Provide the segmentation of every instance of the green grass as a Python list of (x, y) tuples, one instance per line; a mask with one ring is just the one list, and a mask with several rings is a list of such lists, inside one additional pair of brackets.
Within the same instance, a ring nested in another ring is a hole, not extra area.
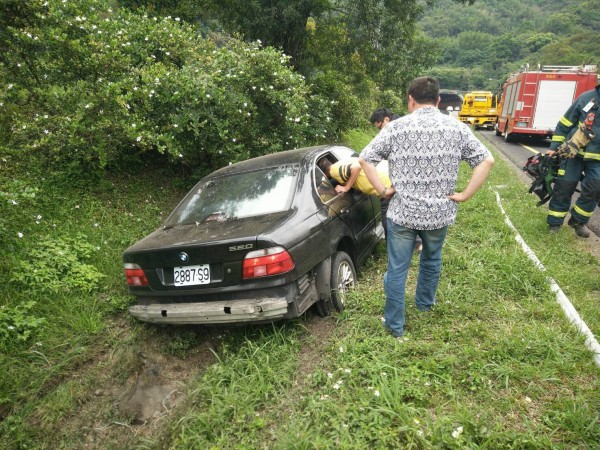
[[(446, 244), (437, 307), (433, 313), (420, 313), (413, 304), (417, 262), (414, 258), (407, 285), (407, 339), (398, 342), (382, 331), (380, 319), (384, 302), (382, 280), (386, 255), (382, 243), (361, 272), (358, 287), (350, 296), (347, 310), (328, 320), (309, 315), (297, 321), (263, 326), (207, 330), (201, 327), (161, 328), (134, 323), (125, 310), (130, 302), (121, 273), (121, 253), (127, 245), (154, 228), (182, 194), (158, 182), (156, 176), (117, 180), (109, 191), (82, 193), (56, 188), (43, 203), (42, 215), (50, 222), (46, 229), (29, 228), (41, 236), (65, 236), (83, 232), (99, 250), (86, 261), (105, 276), (92, 291), (35, 292), (18, 284), (6, 285), (5, 305), (15, 306), (30, 298), (36, 301), (32, 314), (47, 319), (25, 342), (10, 341), (0, 357), (4, 373), (0, 383), (1, 410), (0, 448), (80, 448), (91, 435), (104, 437), (94, 445), (100, 448), (511, 448), (600, 448), (600, 421), (599, 370), (579, 333), (567, 320), (548, 287), (547, 276), (556, 280), (596, 336), (600, 336), (600, 309), (597, 302), (600, 265), (568, 228), (555, 235), (547, 235), (544, 209), (534, 207), (536, 200), (499, 156), (488, 182), (472, 200), (460, 206), (456, 225), (451, 227)], [(149, 348), (178, 365), (187, 365), (184, 402), (156, 427), (137, 427), (108, 397), (94, 396), (100, 381), (108, 377), (114, 387), (124, 386), (141, 370), (137, 355)], [(548, 272), (540, 272), (523, 252), (498, 209), (495, 188), (511, 221), (545, 266)], [(207, 333), (215, 336), (212, 363), (195, 368), (197, 353), (204, 347)], [(345, 137), (348, 145), (360, 151), (370, 138), (356, 131)], [(95, 402), (100, 405), (94, 416), (82, 414)], [(464, 166), (460, 185), (465, 186), (471, 170)], [(329, 324), (328, 332), (316, 331), (323, 324)], [(61, 218), (60, 226), (52, 227), (53, 218)], [(93, 435), (106, 428), (111, 434)]]

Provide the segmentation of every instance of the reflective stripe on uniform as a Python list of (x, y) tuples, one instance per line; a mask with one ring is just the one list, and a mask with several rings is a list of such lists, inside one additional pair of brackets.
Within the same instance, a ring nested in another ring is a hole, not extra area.
[(580, 156), (586, 159), (600, 160), (600, 154), (596, 153), (592, 153), (583, 151), (584, 150), (579, 150), (578, 152), (578, 156)]
[(548, 213), (548, 215), (560, 218), (563, 218), (567, 215), (568, 211), (560, 212), (562, 211), (557, 211), (549, 210)]
[(565, 173), (565, 169), (558, 169), (557, 174), (559, 176), (563, 176)]
[(565, 138), (565, 136), (553, 135), (551, 140), (554, 142), (564, 142)]
[(563, 117), (560, 118), (560, 123), (561, 123), (567, 127), (570, 128), (573, 124), (572, 122), (567, 119), (567, 118), (563, 116)]
[(593, 213), (593, 210), (592, 212), (588, 212), (581, 209), (579, 206), (575, 205), (573, 209), (576, 212), (582, 216), (587, 217), (591, 217)]

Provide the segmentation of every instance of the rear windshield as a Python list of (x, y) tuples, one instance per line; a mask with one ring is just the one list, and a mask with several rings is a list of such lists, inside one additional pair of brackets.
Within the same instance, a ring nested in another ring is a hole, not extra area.
[(222, 221), (269, 214), (289, 209), (298, 171), (298, 166), (281, 166), (242, 173), (216, 178), (200, 183), (194, 187), (181, 203), (171, 214), (165, 223), (165, 227), (213, 221)]

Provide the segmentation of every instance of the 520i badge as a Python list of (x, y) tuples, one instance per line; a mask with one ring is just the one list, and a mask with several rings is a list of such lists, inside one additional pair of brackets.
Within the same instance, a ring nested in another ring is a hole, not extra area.
[(246, 244), (234, 246), (230, 246), (229, 249), (230, 252), (236, 251), (245, 250), (253, 248), (253, 244), (251, 243), (247, 244)]

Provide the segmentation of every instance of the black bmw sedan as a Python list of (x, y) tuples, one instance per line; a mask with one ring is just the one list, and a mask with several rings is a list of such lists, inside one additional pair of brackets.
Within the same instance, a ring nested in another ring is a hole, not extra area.
[(259, 157), (225, 167), (202, 179), (179, 204), (160, 228), (127, 249), (124, 254), (124, 269), (130, 293), (136, 297), (137, 304), (130, 308), (130, 314), (142, 321), (165, 324), (189, 324), (258, 323), (298, 317), (313, 305), (321, 316), (344, 309), (346, 291), (355, 285), (356, 271), (383, 237), (379, 199), (352, 189), (344, 194), (337, 194), (333, 183), (317, 166), (323, 157), (333, 162), (357, 155), (351, 149), (341, 146), (320, 146), (292, 150)]

